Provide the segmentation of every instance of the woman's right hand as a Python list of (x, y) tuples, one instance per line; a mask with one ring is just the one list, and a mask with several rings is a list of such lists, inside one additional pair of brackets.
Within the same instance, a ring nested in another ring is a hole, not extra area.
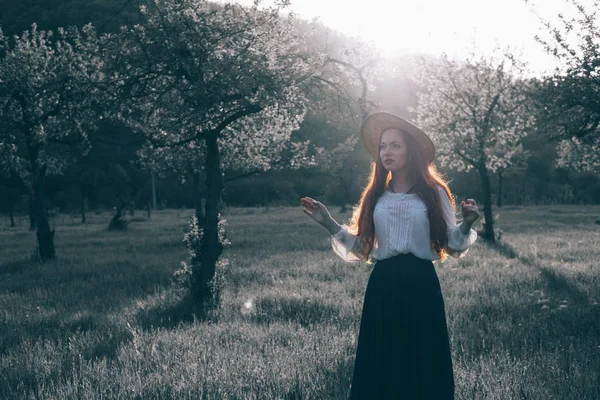
[(320, 202), (309, 197), (305, 197), (301, 199), (301, 203), (303, 207), (304, 214), (305, 213), (311, 217), (318, 223), (324, 226), (326, 222), (332, 218), (329, 212), (325, 206)]

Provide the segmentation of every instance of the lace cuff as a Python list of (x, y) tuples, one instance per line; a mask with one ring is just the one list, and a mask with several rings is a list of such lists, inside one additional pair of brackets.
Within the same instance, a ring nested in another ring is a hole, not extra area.
[(331, 241), (332, 247), (336, 255), (337, 255), (343, 260), (347, 262), (357, 262), (365, 259), (360, 252), (360, 240), (359, 236), (354, 235), (349, 232), (347, 226), (342, 225), (339, 232), (331, 236)]

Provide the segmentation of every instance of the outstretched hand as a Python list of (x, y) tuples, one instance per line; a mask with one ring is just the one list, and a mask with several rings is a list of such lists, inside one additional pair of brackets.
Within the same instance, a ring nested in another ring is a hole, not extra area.
[(320, 202), (309, 197), (305, 197), (301, 199), (301, 203), (303, 207), (303, 212), (308, 215), (315, 220), (318, 224), (324, 225), (327, 220), (331, 219), (331, 215), (325, 206)]
[(462, 208), (461, 212), (463, 219), (463, 221), (471, 225), (480, 217), (480, 212), (474, 199), (467, 199), (467, 201), (461, 201), (461, 208)]

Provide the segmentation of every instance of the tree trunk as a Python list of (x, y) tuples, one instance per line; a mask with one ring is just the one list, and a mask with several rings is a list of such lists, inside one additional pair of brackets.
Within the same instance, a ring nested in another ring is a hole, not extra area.
[(196, 173), (193, 173), (193, 184), (195, 204), (195, 211), (199, 226), (203, 227), (205, 223), (204, 204), (204, 199), (203, 190), (201, 190), (202, 183), (201, 181), (202, 177), (200, 172)]
[(85, 204), (85, 196), (83, 193), (83, 191), (81, 191), (80, 202), (81, 202), (80, 205), (81, 223), (84, 224), (86, 223)]
[(114, 215), (109, 223), (109, 230), (122, 230), (126, 228), (129, 222), (129, 221), (121, 219), (123, 211), (128, 204), (121, 199), (120, 200), (120, 204), (117, 206), (115, 215)]
[(503, 203), (502, 199), (503, 195), (503, 174), (502, 170), (499, 170), (498, 175), (498, 181), (499, 179), (498, 186), (498, 190), (497, 205), (499, 208), (502, 207)]
[(341, 177), (341, 189), (342, 195), (340, 213), (346, 213), (348, 209), (347, 204), (353, 202), (351, 201), (352, 193), (352, 181), (354, 176), (352, 170), (348, 171), (341, 171), (342, 174), (348, 174)]
[(156, 209), (156, 192), (155, 179), (154, 172), (151, 177), (152, 196), (152, 207), (155, 211)]
[(48, 218), (44, 187), (45, 185), (45, 179), (46, 167), (42, 166), (35, 176), (34, 189), (35, 220), (37, 227), (37, 232), (36, 232), (40, 258), (44, 262), (55, 258), (54, 231), (50, 229)]
[(485, 164), (481, 164), (479, 168), (479, 172), (481, 185), (483, 193), (484, 201), (484, 213), (485, 223), (483, 223), (484, 233), (484, 239), (491, 242), (495, 242), (493, 215), (492, 207), (491, 188), (488, 170)]
[(347, 205), (344, 200), (343, 202), (342, 200), (342, 203), (340, 207), (340, 213), (346, 213), (347, 211)]
[(265, 208), (264, 211), (267, 212), (269, 211), (270, 203), (271, 202), (270, 197), (270, 193), (267, 191), (265, 191), (263, 195), (263, 204)]
[(201, 244), (200, 260), (193, 263), (192, 278), (192, 295), (197, 305), (201, 306), (203, 317), (205, 311), (212, 308), (216, 305), (211, 286), (212, 281), (215, 275), (216, 267), (217, 262), (223, 251), (223, 247), (219, 239), (218, 225), (219, 221), (219, 202), (223, 186), (223, 182), (218, 144), (216, 135), (209, 135), (206, 140), (207, 149), (206, 154), (206, 200), (204, 210), (204, 224), (202, 225), (203, 232)]
[(15, 227), (14, 214), (14, 207), (12, 201), (12, 199), (9, 206), (10, 225), (11, 229), (13, 227)]
[(29, 196), (28, 194), (29, 200), (29, 214), (30, 228), (28, 228), (32, 231), (36, 230), (35, 210), (34, 197), (33, 192), (29, 190)]

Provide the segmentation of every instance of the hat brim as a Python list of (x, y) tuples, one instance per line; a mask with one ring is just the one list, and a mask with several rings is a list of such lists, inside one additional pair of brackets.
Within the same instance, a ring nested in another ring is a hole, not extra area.
[(402, 118), (390, 113), (384, 112), (378, 112), (368, 116), (363, 122), (361, 129), (361, 138), (364, 145), (375, 161), (379, 156), (379, 142), (381, 133), (388, 129), (395, 128), (412, 135), (420, 145), (422, 153), (428, 165), (433, 161), (435, 154), (435, 147), (430, 137), (426, 134), (418, 127)]

